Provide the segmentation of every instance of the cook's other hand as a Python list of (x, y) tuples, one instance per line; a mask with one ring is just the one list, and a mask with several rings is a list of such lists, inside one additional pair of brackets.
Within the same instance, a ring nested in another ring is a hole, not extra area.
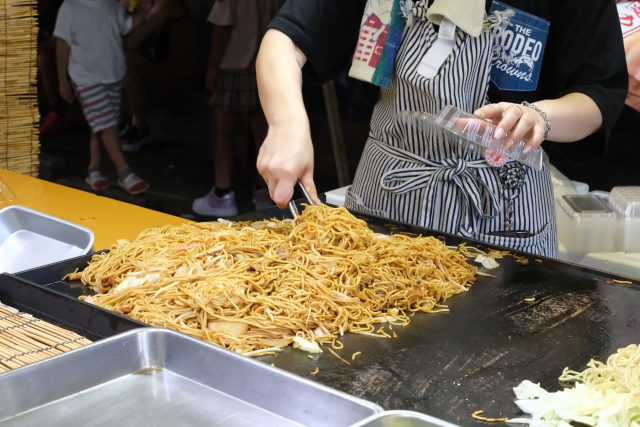
[(625, 38), (624, 43), (629, 79), (629, 89), (626, 100), (626, 104), (638, 111), (640, 111), (640, 33), (635, 33)]
[(530, 152), (537, 148), (543, 142), (545, 131), (545, 120), (538, 112), (531, 108), (516, 104), (503, 102), (496, 104), (489, 104), (481, 108), (473, 114), (492, 123), (496, 126), (494, 137), (498, 139), (508, 136), (504, 143), (505, 149), (511, 149), (520, 141), (524, 139), (527, 142), (522, 152), (526, 153)]
[(306, 61), (306, 57), (297, 47), (290, 38), (280, 31), (270, 29), (263, 38), (256, 64), (258, 84), (261, 104), (269, 125), (268, 135), (261, 147), (257, 161), (257, 169), (268, 185), (271, 198), (281, 208), (285, 208), (293, 196), (296, 183), (299, 178), (316, 204), (320, 204), (313, 179), (314, 163), (314, 154), (308, 119), (302, 97), (302, 68)]
[[(550, 130), (547, 140), (557, 142), (572, 142), (580, 140), (601, 129), (603, 122), (602, 114), (597, 104), (586, 94), (574, 92), (557, 99), (534, 102), (546, 115), (550, 123)], [(502, 138), (509, 133), (505, 143), (506, 148), (510, 148), (523, 139), (527, 142), (523, 151), (531, 152), (542, 143), (546, 127), (545, 120), (539, 112), (532, 108), (517, 104), (503, 102), (496, 104), (489, 104), (473, 112), (477, 116), (496, 125), (495, 138)]]

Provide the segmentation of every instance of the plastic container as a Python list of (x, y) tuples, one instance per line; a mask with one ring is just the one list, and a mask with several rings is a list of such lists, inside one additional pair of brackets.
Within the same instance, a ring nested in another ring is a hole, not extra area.
[(554, 198), (556, 199), (560, 198), (565, 195), (574, 195), (579, 194), (573, 182), (563, 174), (553, 165), (549, 165), (550, 172), (552, 185), (553, 186)]
[(508, 160), (516, 160), (537, 170), (542, 170), (543, 164), (543, 150), (539, 147), (527, 154), (522, 152), (526, 141), (520, 141), (512, 148), (508, 150), (504, 148), (504, 143), (508, 136), (498, 139), (493, 137), (496, 129), (494, 125), (471, 114), (452, 106), (447, 106), (435, 116), (424, 112), (404, 113), (400, 115), (415, 120), (426, 126), (435, 124), (458, 138), (451, 139), (462, 145), (464, 150), (480, 150), (491, 166), (501, 166)]
[(576, 253), (605, 252), (615, 252), (620, 250), (619, 237), (621, 222), (617, 213), (605, 198), (591, 194), (587, 195), (565, 195), (557, 199), (557, 217), (558, 237), (568, 251)]
[(640, 252), (640, 187), (626, 186), (624, 187), (614, 187), (609, 196), (609, 202), (621, 218), (622, 225), (619, 231), (619, 239), (621, 246), (621, 250), (627, 252)]
[(38, 267), (83, 255), (93, 251), (94, 236), (91, 230), (77, 225), (24, 207), (14, 205), (0, 210), (0, 272), (14, 273)]

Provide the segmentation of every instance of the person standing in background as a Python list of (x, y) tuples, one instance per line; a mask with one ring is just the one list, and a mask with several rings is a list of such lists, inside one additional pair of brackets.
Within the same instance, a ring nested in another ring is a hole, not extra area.
[[(124, 38), (124, 44), (126, 63), (126, 74), (123, 80), (123, 109), (132, 116), (131, 124), (125, 128), (121, 134), (123, 149), (128, 152), (137, 152), (144, 144), (153, 141), (147, 119), (147, 112), (151, 104), (165, 96), (186, 90), (189, 86), (198, 62), (197, 49), (197, 34), (187, 6), (184, 0), (142, 0), (137, 7), (142, 12), (143, 18), (139, 25)], [(121, 4), (129, 11), (130, 0), (121, 0)]]
[(37, 63), (40, 81), (46, 97), (47, 103), (47, 109), (43, 111), (39, 129), (40, 134), (50, 134), (54, 133), (67, 125), (68, 121), (62, 109), (62, 100), (59, 93), (56, 60), (56, 41), (53, 35), (57, 15), (63, 0), (38, 0), (38, 28)]
[[(124, 56), (121, 37), (131, 31), (134, 24), (134, 19), (125, 16), (124, 7), (112, 0), (65, 0), (59, 11), (55, 27), (54, 36), (58, 39), (56, 48), (60, 96), (70, 104), (78, 96), (84, 115), (92, 130), (90, 145), (91, 158), (88, 172), (87, 183), (96, 191), (102, 190), (110, 185), (109, 180), (100, 171), (102, 146), (104, 147), (118, 170), (118, 184), (131, 194), (138, 194), (147, 190), (150, 186), (134, 173), (125, 160), (117, 133), (117, 125), (119, 117), (121, 97), (121, 82), (125, 72)], [(139, 14), (135, 20), (139, 22)]]
[[(217, 0), (213, 7), (208, 20), (214, 25), (206, 82), (207, 87), (213, 94), (211, 102), (214, 107), (214, 149), (215, 187), (205, 196), (195, 200), (192, 207), (195, 212), (201, 215), (225, 217), (236, 215), (238, 211), (232, 184), (235, 133), (241, 114), (247, 114), (255, 142), (258, 150), (267, 135), (268, 125), (260, 104), (257, 85), (255, 63), (259, 45), (269, 23), (283, 5), (284, 0)], [(257, 181), (253, 194), (253, 201), (256, 209), (262, 209), (273, 205), (265, 181), (257, 174)]]

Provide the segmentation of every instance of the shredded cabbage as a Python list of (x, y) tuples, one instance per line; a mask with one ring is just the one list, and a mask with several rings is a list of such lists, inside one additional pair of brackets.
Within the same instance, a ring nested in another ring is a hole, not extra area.
[[(640, 394), (634, 393), (621, 393), (611, 389), (595, 389), (582, 383), (576, 383), (575, 387), (552, 393), (547, 392), (536, 384), (524, 380), (514, 391), (518, 399), (516, 403), (524, 413), (531, 414), (531, 419), (521, 418), (509, 419), (507, 423), (525, 423), (536, 426), (550, 425), (556, 427), (570, 427), (568, 423), (573, 421), (595, 427), (625, 427), (638, 426), (640, 422)], [(626, 416), (630, 418), (630, 423), (625, 420)], [(535, 422), (540, 421), (545, 424), (539, 424)]]
[(301, 337), (297, 336), (293, 338), (294, 343), (294, 347), (298, 348), (304, 351), (311, 353), (322, 353), (322, 349), (321, 349), (316, 341), (309, 341)]

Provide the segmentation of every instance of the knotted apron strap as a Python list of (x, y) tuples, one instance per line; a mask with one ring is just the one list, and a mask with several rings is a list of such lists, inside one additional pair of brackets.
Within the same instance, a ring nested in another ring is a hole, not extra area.
[[(393, 169), (386, 172), (381, 178), (380, 184), (383, 189), (398, 194), (404, 194), (418, 189), (432, 186), (438, 181), (453, 181), (462, 192), (480, 218), (485, 219), (493, 218), (498, 215), (499, 211), (497, 199), (495, 195), (488, 186), (471, 173), (469, 169), (490, 167), (484, 160), (467, 161), (460, 159), (447, 159), (440, 161), (428, 160), (403, 150), (378, 141), (373, 139), (379, 149), (393, 158), (414, 164), (415, 166)], [(490, 205), (487, 213), (482, 209), (483, 194), (488, 197)]]

